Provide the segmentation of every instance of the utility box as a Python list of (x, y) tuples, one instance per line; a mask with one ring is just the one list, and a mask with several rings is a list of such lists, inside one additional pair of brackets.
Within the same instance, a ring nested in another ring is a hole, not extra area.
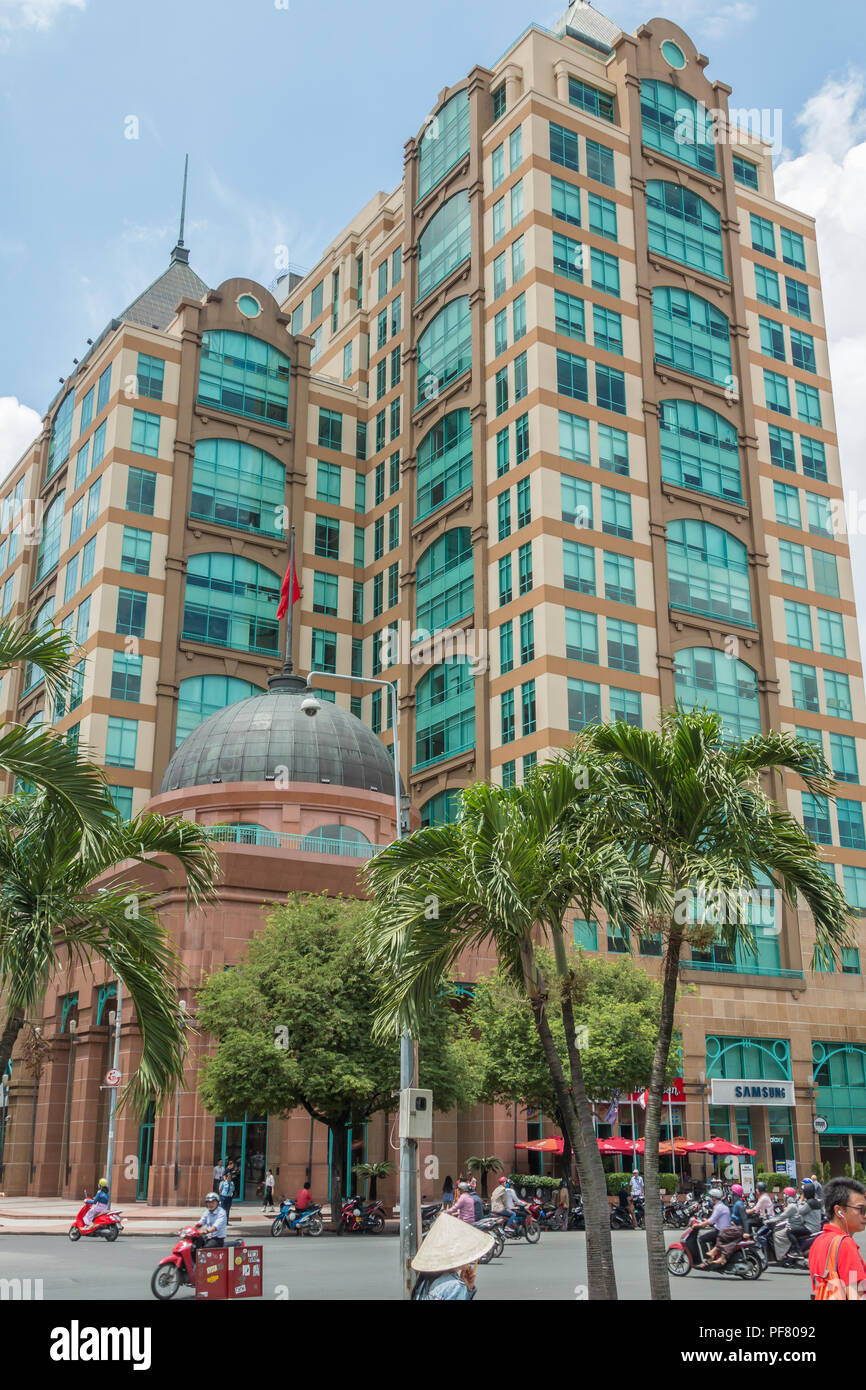
[(399, 1138), (418, 1140), (432, 1138), (433, 1110), (433, 1091), (414, 1088), (406, 1088), (400, 1091)]

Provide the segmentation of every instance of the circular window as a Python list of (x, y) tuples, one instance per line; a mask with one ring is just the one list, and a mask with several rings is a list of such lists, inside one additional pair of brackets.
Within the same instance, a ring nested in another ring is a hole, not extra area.
[(241, 313), (248, 317), (253, 318), (259, 316), (262, 311), (261, 306), (257, 299), (253, 296), (249, 294), (242, 294), (236, 302)]
[(682, 69), (686, 64), (686, 58), (680, 47), (673, 41), (667, 40), (662, 43), (661, 49), (662, 55), (667, 63), (672, 67), (676, 69)]

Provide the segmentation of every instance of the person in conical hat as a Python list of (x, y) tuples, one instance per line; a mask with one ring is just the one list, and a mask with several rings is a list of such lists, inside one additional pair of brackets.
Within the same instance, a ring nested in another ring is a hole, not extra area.
[(494, 1241), (491, 1235), (443, 1211), (434, 1222), (411, 1263), (413, 1269), (421, 1276), (413, 1293), (413, 1298), (420, 1300), (443, 1301), (471, 1300), (475, 1294), (475, 1269), (478, 1260), (493, 1248)]

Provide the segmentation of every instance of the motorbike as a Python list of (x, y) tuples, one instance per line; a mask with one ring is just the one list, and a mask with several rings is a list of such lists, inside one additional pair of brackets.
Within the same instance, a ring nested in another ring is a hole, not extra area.
[(610, 1226), (612, 1230), (623, 1229), (631, 1230), (635, 1229), (635, 1222), (630, 1211), (627, 1207), (617, 1206), (610, 1210)]
[(585, 1229), (585, 1219), (581, 1200), (578, 1198), (575, 1202), (570, 1211), (568, 1219), (568, 1229), (581, 1231)]
[(480, 1257), (479, 1263), (488, 1264), (491, 1259), (500, 1257), (504, 1248), (505, 1239), (503, 1235), (498, 1216), (485, 1216), (483, 1219), (474, 1223), (476, 1228), (492, 1235), (494, 1242), (493, 1248), (487, 1255)]
[(422, 1233), (426, 1233), (430, 1228), (434, 1221), (443, 1209), (442, 1203), (432, 1203), (430, 1204), (422, 1204), (421, 1211)]
[(531, 1244), (535, 1244), (540, 1240), (541, 1230), (539, 1224), (532, 1216), (527, 1208), (518, 1207), (515, 1212), (516, 1226), (509, 1227), (507, 1213), (500, 1218), (500, 1229), (504, 1240), (517, 1240), (524, 1238)]
[(692, 1217), (698, 1212), (699, 1204), (693, 1200), (680, 1201), (679, 1197), (664, 1208), (664, 1223), (679, 1228), (685, 1228)]
[(115, 1241), (121, 1232), (124, 1224), (121, 1218), (122, 1213), (118, 1211), (100, 1211), (95, 1217), (90, 1226), (84, 1226), (84, 1216), (92, 1205), (92, 1199), (86, 1199), (68, 1232), (69, 1239), (74, 1242), (83, 1237), (97, 1237), (102, 1238), (109, 1242)]
[(312, 1204), (301, 1210), (297, 1209), (293, 1201), (284, 1197), (282, 1200), (279, 1214), (274, 1220), (271, 1227), (271, 1234), (275, 1237), (292, 1232), (301, 1235), (319, 1236), (324, 1229), (321, 1206)]
[(634, 1218), (636, 1227), (641, 1230), (645, 1229), (645, 1205), (644, 1200), (638, 1197), (633, 1197), (632, 1202), (634, 1213)]
[(538, 1224), (542, 1232), (558, 1229), (554, 1223), (554, 1219), (556, 1215), (556, 1208), (546, 1206), (537, 1200), (533, 1200), (529, 1205), (529, 1212), (531, 1216)]
[(808, 1272), (809, 1267), (808, 1252), (819, 1232), (815, 1232), (799, 1238), (795, 1237), (787, 1255), (781, 1258), (776, 1254), (775, 1237), (778, 1228), (776, 1224), (771, 1222), (760, 1227), (755, 1233), (755, 1241), (764, 1256), (765, 1264), (775, 1264), (781, 1269), (790, 1269)]
[[(159, 1301), (168, 1301), (183, 1287), (195, 1288), (195, 1265), (198, 1252), (205, 1243), (197, 1227), (190, 1226), (181, 1229), (178, 1240), (171, 1253), (161, 1260), (151, 1278), (151, 1291)], [(245, 1241), (241, 1238), (224, 1241), (224, 1247), (244, 1247)]]
[[(681, 1241), (675, 1242), (668, 1248), (667, 1263), (668, 1272), (677, 1277), (684, 1277), (703, 1262), (706, 1254), (699, 1248), (697, 1230), (700, 1223), (698, 1217), (693, 1217)], [(763, 1271), (763, 1262), (752, 1237), (743, 1236), (730, 1254), (724, 1266), (710, 1266), (709, 1272), (752, 1280), (759, 1278)]]
[(380, 1199), (366, 1204), (357, 1196), (344, 1202), (341, 1211), (341, 1227), (344, 1231), (379, 1233), (385, 1229), (385, 1213), (383, 1204)]

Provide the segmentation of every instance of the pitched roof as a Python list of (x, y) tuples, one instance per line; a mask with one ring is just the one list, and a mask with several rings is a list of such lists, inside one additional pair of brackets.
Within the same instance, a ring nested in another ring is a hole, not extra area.
[(170, 264), (145, 291), (135, 299), (119, 317), (123, 321), (134, 323), (164, 331), (174, 317), (177, 304), (185, 296), (199, 301), (208, 291), (208, 287), (186, 262), (187, 253), (182, 248), (179, 255), (175, 247)]
[(622, 31), (618, 26), (597, 10), (586, 0), (574, 0), (566, 13), (554, 29), (554, 33), (575, 38), (607, 54), (611, 51), (616, 40)]

